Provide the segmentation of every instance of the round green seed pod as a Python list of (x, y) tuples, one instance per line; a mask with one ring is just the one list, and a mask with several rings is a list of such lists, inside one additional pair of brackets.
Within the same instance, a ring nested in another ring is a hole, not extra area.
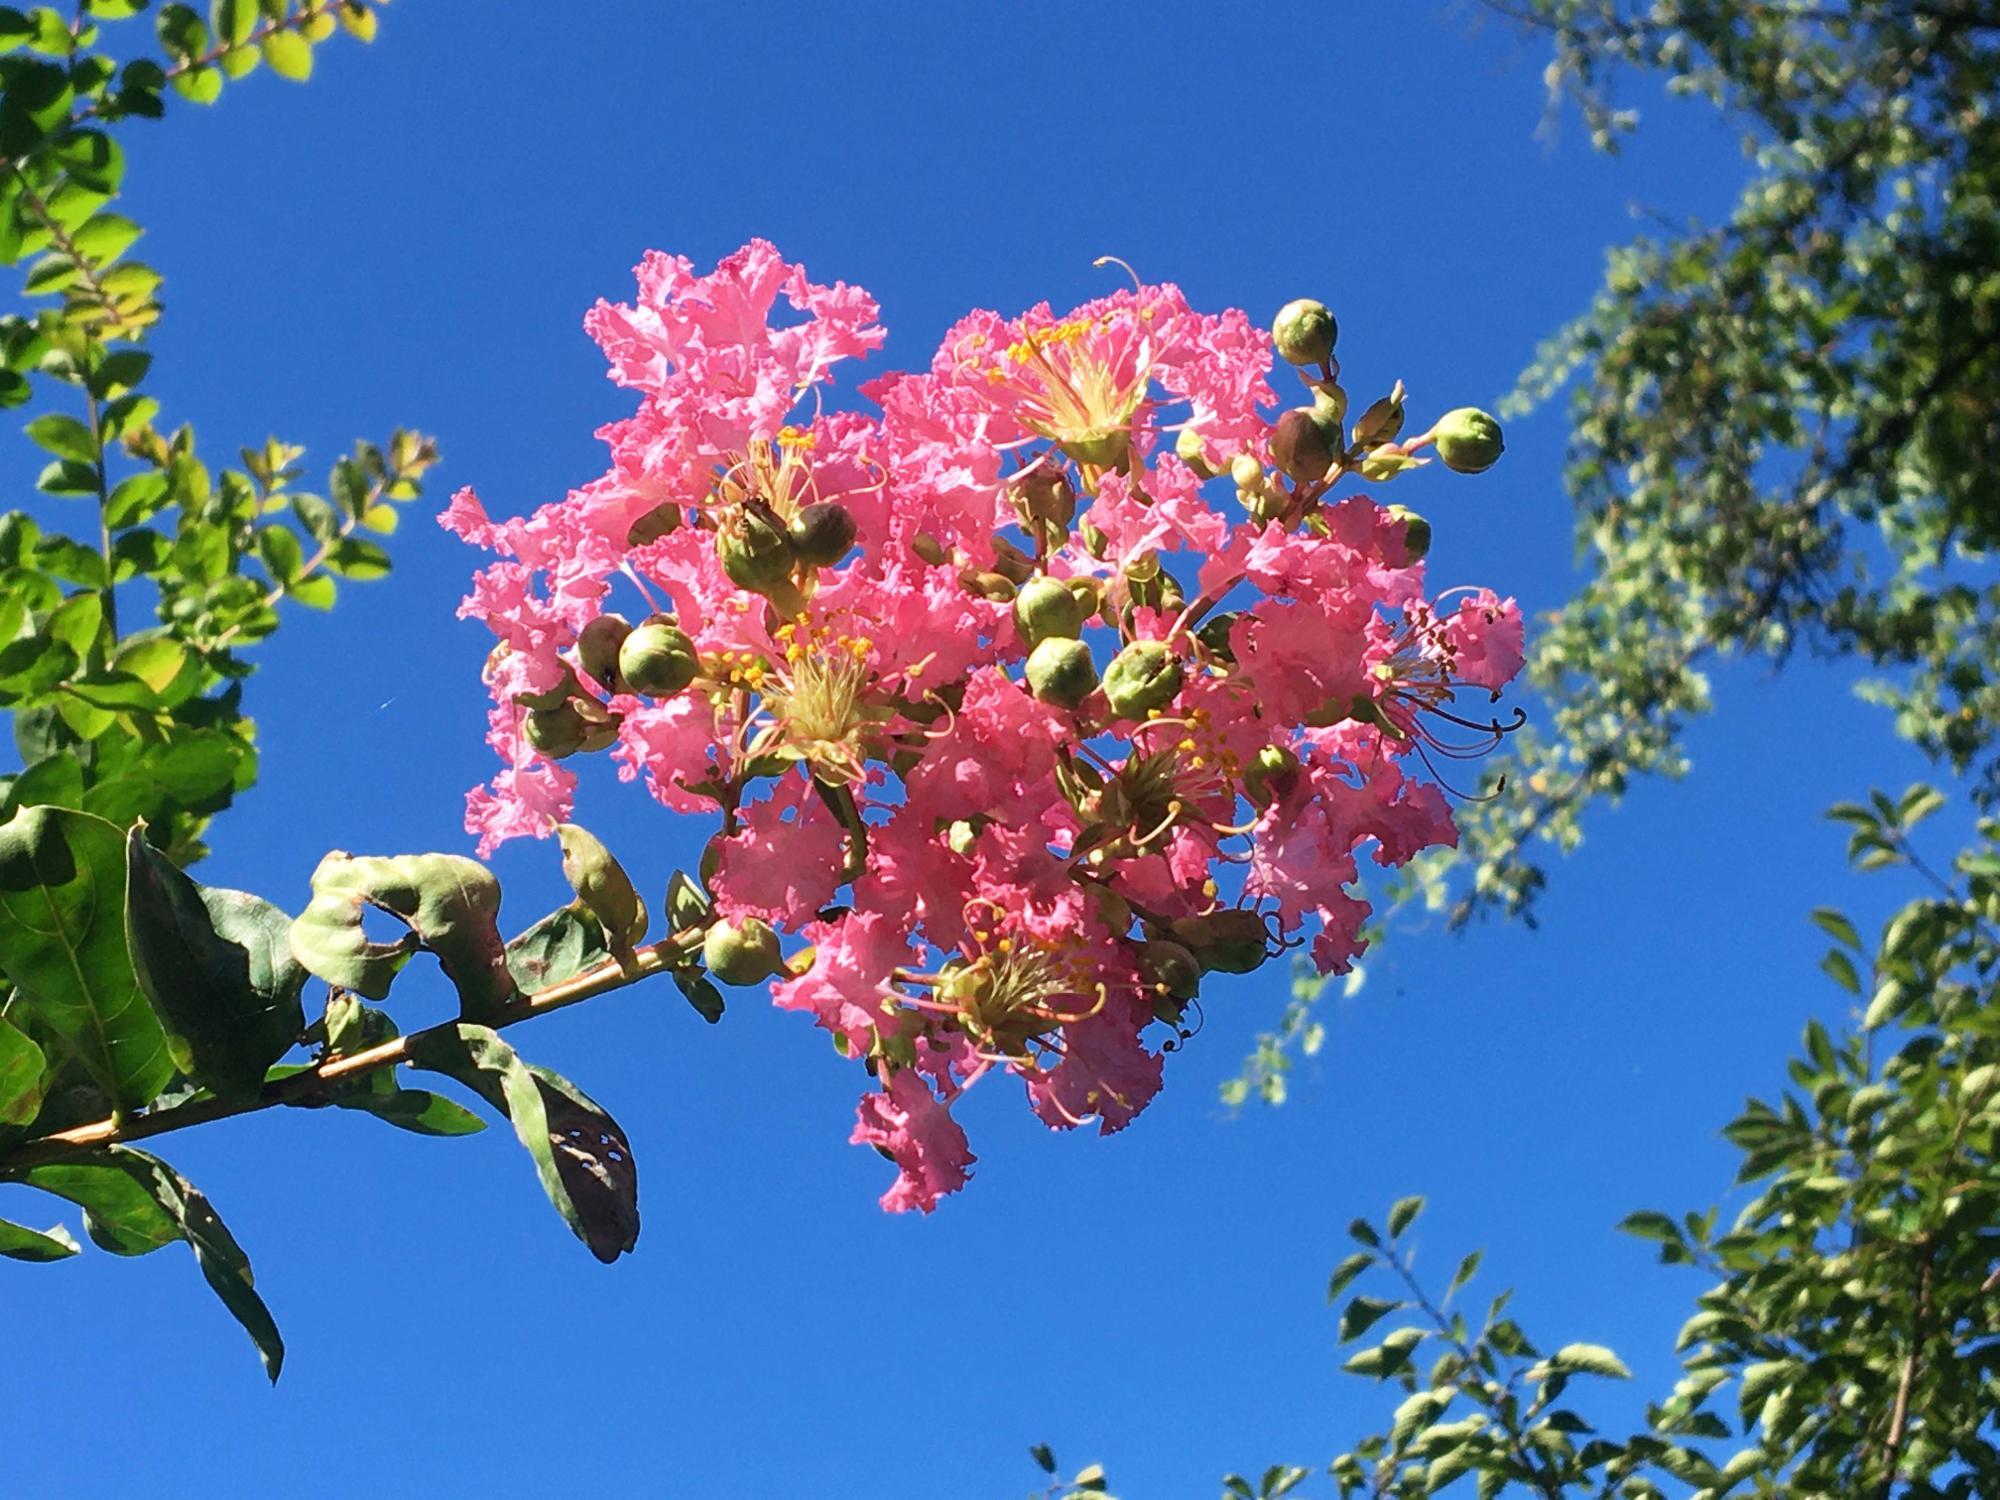
[(1427, 555), (1431, 544), (1432, 534), (1430, 523), (1419, 513), (1401, 505), (1392, 504), (1386, 508), (1392, 517), (1402, 523), (1404, 540), (1408, 561), (1413, 563), (1422, 559)]
[(755, 592), (762, 592), (774, 585), (788, 581), (796, 559), (789, 532), (761, 511), (745, 508), (731, 514), (717, 534), (717, 551), (725, 574), (740, 587)]
[(1039, 701), (1070, 709), (1078, 707), (1098, 686), (1098, 674), (1089, 646), (1074, 638), (1051, 636), (1037, 644), (1027, 659), (1026, 676), (1031, 693)]
[(577, 644), (578, 661), (583, 671), (608, 692), (620, 692), (622, 684), (618, 666), (619, 651), (633, 628), (629, 622), (617, 614), (604, 614), (590, 621), (579, 633)]
[(1314, 299), (1297, 299), (1283, 306), (1274, 319), (1272, 334), (1274, 346), (1280, 357), (1296, 366), (1318, 365), (1330, 358), (1337, 340), (1337, 322), (1326, 305)]
[(523, 723), (523, 734), (529, 745), (539, 754), (550, 759), (561, 759), (582, 749), (590, 728), (572, 706), (565, 703), (553, 708), (530, 710)]
[(1505, 449), (1500, 425), (1494, 417), (1480, 409), (1468, 407), (1447, 412), (1433, 428), (1433, 438), (1439, 457), (1447, 467), (1459, 473), (1475, 474), (1493, 466)]
[(1271, 438), (1271, 450), (1274, 462), (1287, 477), (1302, 483), (1313, 483), (1323, 478), (1342, 450), (1340, 423), (1316, 406), (1294, 408), (1284, 413), (1277, 422)]
[(853, 514), (836, 502), (817, 502), (803, 507), (790, 523), (789, 534), (794, 551), (801, 561), (813, 567), (830, 566), (840, 561), (854, 545), (857, 529)]
[(673, 623), (658, 619), (646, 621), (627, 635), (618, 652), (618, 672), (630, 690), (656, 698), (670, 696), (685, 689), (700, 672), (699, 656), (691, 639)]
[(1107, 701), (1115, 714), (1122, 718), (1142, 718), (1149, 712), (1167, 707), (1179, 692), (1184, 680), (1184, 670), (1180, 661), (1165, 643), (1154, 640), (1141, 640), (1128, 645), (1119, 652), (1105, 672), (1103, 686)]
[(1086, 616), (1082, 603), (1064, 582), (1043, 575), (1028, 580), (1016, 595), (1013, 608), (1014, 617), (1023, 638), (1032, 645), (1054, 637), (1074, 638), (1078, 636)]
[(1255, 805), (1262, 807), (1284, 794), (1301, 767), (1297, 755), (1287, 748), (1276, 745), (1265, 745), (1242, 772), (1245, 795)]
[(725, 983), (738, 986), (757, 985), (784, 971), (778, 936), (770, 925), (761, 919), (752, 917), (735, 924), (720, 920), (708, 928), (703, 941), (703, 960), (710, 974)]

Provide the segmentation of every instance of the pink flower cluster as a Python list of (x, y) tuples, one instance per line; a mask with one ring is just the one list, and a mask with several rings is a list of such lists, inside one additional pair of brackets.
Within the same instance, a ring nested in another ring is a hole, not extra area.
[[(493, 522), (469, 489), (453, 498), (442, 524), (494, 554), (460, 610), (492, 628), (490, 736), (504, 768), (467, 800), (480, 851), (569, 819), (575, 779), (561, 758), (601, 747), (670, 810), (721, 815), (702, 873), (726, 936), (796, 936), (766, 971), (777, 1005), (807, 1013), (873, 1075), (853, 1132), (899, 1168), (883, 1206), (927, 1209), (964, 1182), (974, 1160), (952, 1108), (986, 1074), (1013, 1073), (1049, 1126), (1122, 1129), (1161, 1087), (1162, 1048), (1189, 1015), (1200, 979), (1306, 945), (1321, 972), (1342, 972), (1361, 950), (1357, 855), (1391, 866), (1456, 837), (1445, 795), (1418, 773), (1434, 717), (1459, 689), (1499, 690), (1523, 659), (1518, 608), (1484, 590), (1426, 603), (1419, 519), (1329, 489), (1388, 428), (1309, 481), (1273, 465), (1272, 341), (1240, 311), (1197, 312), (1173, 285), (1139, 285), (1066, 312), (972, 313), (948, 332), (927, 371), (886, 373), (861, 388), (874, 411), (825, 409), (834, 366), (882, 343), (876, 304), (857, 287), (817, 284), (759, 240), (699, 276), (685, 259), (648, 254), (633, 304), (598, 304), (585, 321), (639, 410), (604, 428), (610, 471), (526, 519)], [(603, 625), (617, 592), (649, 621)]]

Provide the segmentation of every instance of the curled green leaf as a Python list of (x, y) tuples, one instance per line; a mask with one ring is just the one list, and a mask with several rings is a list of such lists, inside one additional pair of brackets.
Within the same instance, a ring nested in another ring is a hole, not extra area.
[[(457, 989), (465, 1014), (487, 1014), (518, 996), (497, 925), (501, 888), (491, 872), (472, 860), (447, 854), (359, 857), (336, 851), (323, 858), (312, 879), (313, 900), (290, 929), (290, 948), (300, 963), (323, 980), (371, 999), (384, 999), (398, 971), (419, 948), (433, 952)], [(362, 929), (363, 910), (371, 906), (403, 921), (411, 930), (393, 943), (373, 942)]]

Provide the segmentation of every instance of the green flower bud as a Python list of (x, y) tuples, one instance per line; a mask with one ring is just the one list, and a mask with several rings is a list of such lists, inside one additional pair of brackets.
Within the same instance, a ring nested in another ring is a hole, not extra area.
[(1432, 534), (1430, 524), (1422, 515), (1404, 506), (1391, 504), (1387, 509), (1390, 516), (1403, 524), (1407, 559), (1413, 563), (1426, 557), (1431, 544)]
[(1285, 794), (1300, 769), (1298, 757), (1288, 748), (1276, 745), (1265, 745), (1242, 772), (1245, 796), (1256, 806), (1263, 807)]
[(1035, 646), (1026, 662), (1026, 677), (1032, 695), (1039, 701), (1074, 710), (1098, 687), (1098, 673), (1089, 647), (1080, 640), (1051, 635)]
[(925, 532), (918, 532), (910, 540), (911, 551), (924, 562), (933, 566), (942, 565), (948, 556), (945, 548), (939, 540)]
[(1316, 406), (1290, 409), (1280, 417), (1271, 439), (1271, 451), (1275, 463), (1289, 478), (1302, 483), (1314, 483), (1323, 478), (1342, 450), (1339, 423), (1331, 422)]
[(1261, 525), (1282, 520), (1290, 508), (1290, 498), (1274, 488), (1260, 488), (1253, 492), (1239, 492), (1239, 498), (1249, 513), (1252, 520)]
[(1094, 559), (1103, 560), (1107, 554), (1109, 547), (1109, 538), (1102, 530), (1086, 519), (1079, 526), (1078, 533), (1085, 545), (1086, 549)]
[(1344, 423), (1349, 404), (1347, 394), (1341, 386), (1331, 383), (1324, 383), (1313, 386), (1314, 408), (1337, 429)]
[(1331, 311), (1322, 303), (1312, 299), (1297, 299), (1286, 304), (1277, 314), (1272, 327), (1273, 342), (1279, 357), (1296, 366), (1318, 365), (1330, 358), (1337, 339), (1337, 323)]
[(1355, 447), (1370, 448), (1393, 440), (1400, 434), (1405, 418), (1405, 395), (1402, 383), (1398, 380), (1390, 396), (1378, 399), (1367, 408), (1354, 426), (1352, 436)]
[(817, 502), (806, 506), (793, 518), (788, 529), (793, 548), (799, 559), (811, 567), (830, 566), (840, 561), (854, 545), (858, 529), (853, 516), (844, 506), (833, 502)]
[(703, 943), (703, 960), (710, 974), (725, 983), (737, 986), (756, 985), (785, 971), (777, 934), (767, 922), (752, 916), (737, 924), (719, 920), (706, 931)]
[(1453, 410), (1440, 419), (1433, 430), (1433, 438), (1440, 458), (1448, 468), (1461, 473), (1476, 474), (1492, 466), (1504, 450), (1501, 427), (1494, 417), (1480, 409), (1467, 407)]
[(631, 624), (618, 614), (604, 614), (590, 621), (579, 633), (577, 645), (578, 661), (584, 672), (608, 691), (615, 692), (622, 688), (618, 668), (618, 653), (632, 629)]
[(1175, 444), (1175, 455), (1192, 470), (1199, 479), (1205, 480), (1214, 478), (1221, 472), (1210, 459), (1205, 441), (1199, 431), (1191, 427), (1183, 427), (1177, 436)]
[(700, 672), (700, 662), (693, 641), (675, 625), (658, 616), (628, 633), (618, 652), (618, 672), (630, 690), (653, 697), (668, 697), (686, 688)]
[(1105, 672), (1103, 686), (1107, 701), (1116, 715), (1122, 718), (1141, 718), (1151, 711), (1164, 708), (1172, 702), (1183, 684), (1184, 674), (1181, 662), (1163, 641), (1143, 640), (1132, 643), (1119, 652)]
[(796, 559), (790, 536), (773, 515), (760, 508), (744, 507), (729, 514), (717, 536), (717, 550), (725, 575), (740, 587), (759, 594), (788, 581)]
[(1171, 924), (1171, 935), (1192, 952), (1204, 970), (1238, 974), (1249, 973), (1261, 966), (1268, 956), (1268, 934), (1263, 920), (1256, 912), (1240, 909), (1225, 909), (1200, 917), (1178, 919)]
[(1152, 939), (1141, 945), (1137, 958), (1137, 966), (1146, 983), (1160, 987), (1166, 994), (1182, 999), (1191, 999), (1197, 994), (1202, 969), (1194, 954), (1180, 943), (1165, 939)]
[(1234, 662), (1235, 658), (1230, 636), (1235, 623), (1245, 616), (1239, 612), (1226, 612), (1213, 615), (1205, 621), (1196, 632), (1196, 637), (1207, 650), (1225, 661)]
[(1046, 577), (1031, 578), (1021, 589), (1014, 600), (1014, 616), (1023, 638), (1032, 645), (1054, 637), (1076, 638), (1079, 634), (1087, 613), (1075, 594), (1061, 581)]
[(1239, 490), (1254, 490), (1261, 487), (1265, 472), (1255, 456), (1246, 452), (1238, 454), (1231, 460), (1229, 470), (1231, 478)]
[(683, 520), (680, 506), (668, 501), (636, 519), (628, 529), (627, 544), (634, 547), (645, 545), (677, 530)]
[(550, 759), (561, 759), (582, 749), (590, 728), (572, 706), (566, 702), (554, 708), (530, 710), (523, 723), (523, 734), (529, 745), (539, 754)]

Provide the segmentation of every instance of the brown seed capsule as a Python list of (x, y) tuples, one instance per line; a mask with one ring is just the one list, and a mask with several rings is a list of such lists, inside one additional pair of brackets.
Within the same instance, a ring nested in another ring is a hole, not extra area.
[(1272, 434), (1271, 451), (1274, 462), (1286, 476), (1300, 483), (1315, 483), (1324, 477), (1341, 451), (1339, 424), (1316, 406), (1293, 408), (1281, 416)]

